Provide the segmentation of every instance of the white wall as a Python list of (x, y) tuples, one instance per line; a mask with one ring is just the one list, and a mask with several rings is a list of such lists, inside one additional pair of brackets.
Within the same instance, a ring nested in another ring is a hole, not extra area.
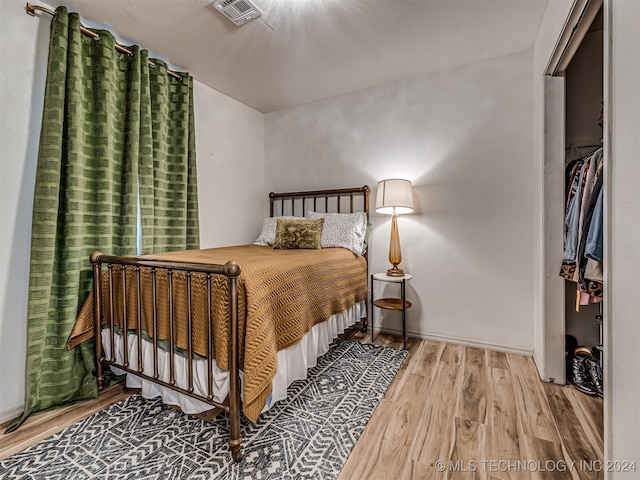
[[(374, 202), (376, 181), (392, 177), (408, 178), (413, 182), (418, 212), (398, 218), (404, 268), (414, 276), (408, 287), (408, 299), (414, 303), (407, 320), (409, 334), (529, 352), (533, 349), (533, 294), (535, 275), (535, 217), (538, 213), (539, 192), (535, 189), (537, 169), (533, 159), (532, 50), (528, 50), (403, 81), (265, 115), (265, 154), (268, 189), (281, 190), (372, 185)], [(371, 217), (374, 226), (370, 254), (371, 272), (386, 271), (390, 219), (374, 213)], [(385, 319), (386, 329), (399, 330), (398, 316)]]
[[(605, 121), (609, 131), (609, 169), (604, 171), (608, 195), (605, 201), (605, 218), (610, 219), (605, 225), (605, 250), (607, 269), (605, 273), (606, 322), (605, 339), (605, 459), (611, 461), (636, 461), (636, 467), (640, 469), (640, 351), (640, 230), (640, 54), (638, 48), (640, 41), (640, 2), (629, 0), (606, 0), (605, 5), (605, 23), (609, 22), (610, 36), (604, 41), (608, 48), (604, 59), (610, 63), (610, 69), (605, 79), (605, 90), (609, 92), (609, 103), (605, 107)], [(637, 479), (640, 475), (637, 470), (624, 473), (610, 473), (604, 478)]]
[(264, 115), (196, 81), (194, 86), (198, 172), (199, 208), (201, 248), (252, 243), (259, 235), (268, 201), (268, 193), (265, 182), (264, 145)]
[[(0, 69), (2, 115), (0, 121), (0, 364), (0, 423), (20, 413), (23, 405), (26, 349), (26, 322), (32, 203), (48, 49), (50, 17), (33, 18), (25, 14), (25, 2), (21, 0), (0, 0)], [(194, 85), (201, 233), (201, 243), (203, 247), (252, 242), (258, 236), (267, 199), (264, 180), (263, 115), (195, 81)], [(236, 199), (231, 195), (244, 195)]]

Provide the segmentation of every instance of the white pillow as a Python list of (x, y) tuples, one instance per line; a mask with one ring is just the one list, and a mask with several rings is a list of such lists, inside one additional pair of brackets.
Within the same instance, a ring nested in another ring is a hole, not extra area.
[(323, 217), (325, 220), (322, 233), (321, 244), (321, 248), (330, 248), (339, 247), (348, 249), (360, 256), (363, 251), (366, 232), (367, 220), (366, 213), (362, 212), (350, 213), (346, 214), (340, 213), (321, 213), (308, 211), (306, 217), (312, 220), (316, 220)]
[(276, 233), (276, 226), (278, 218), (285, 219), (300, 219), (305, 217), (285, 216), (278, 217), (266, 217), (263, 221), (263, 225), (262, 230), (257, 240), (253, 243), (256, 245), (267, 246), (271, 246), (275, 243)]

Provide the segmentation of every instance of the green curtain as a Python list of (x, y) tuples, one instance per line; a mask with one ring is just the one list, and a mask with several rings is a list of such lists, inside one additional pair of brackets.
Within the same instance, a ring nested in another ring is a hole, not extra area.
[[(145, 69), (149, 79), (142, 90), (141, 113), (143, 117), (141, 136), (154, 138), (145, 147), (152, 147), (153, 162), (145, 162), (140, 177), (140, 189), (143, 253), (199, 248), (199, 240), (194, 121), (193, 107), (192, 78), (186, 78), (181, 82), (167, 75), (165, 63), (154, 59), (155, 69)], [(159, 138), (165, 139), (160, 143)]]
[(154, 59), (155, 68), (148, 67), (148, 52), (136, 46), (127, 47), (133, 54), (129, 56), (115, 51), (115, 38), (108, 31), (96, 30), (101, 39), (96, 40), (81, 34), (79, 16), (59, 6), (52, 23), (46, 85), (34, 199), (28, 310), (25, 412), (9, 429), (15, 429), (32, 413), (84, 399), (97, 397), (97, 384), (92, 373), (94, 366), (93, 346), (87, 342), (69, 351), (66, 344), (78, 311), (91, 288), (92, 276), (89, 254), (93, 251), (123, 255), (136, 255), (141, 223), (143, 253), (198, 248), (199, 243), (192, 77), (182, 72), (182, 80), (168, 76), (166, 63)]

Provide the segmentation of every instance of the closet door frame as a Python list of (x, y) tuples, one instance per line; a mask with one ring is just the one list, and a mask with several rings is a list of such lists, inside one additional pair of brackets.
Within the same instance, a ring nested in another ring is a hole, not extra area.
[[(637, 26), (640, 15), (640, 1), (599, 0), (604, 12), (604, 92), (604, 130), (603, 143), (606, 162), (604, 169), (604, 296), (603, 369), (604, 379), (604, 462), (636, 461), (636, 468), (640, 467), (640, 411), (637, 407), (640, 395), (640, 322), (637, 315), (640, 310), (640, 255), (638, 249), (640, 242), (640, 229), (636, 220), (640, 217), (640, 204), (637, 200), (640, 181), (638, 134), (640, 130), (640, 94), (637, 87), (640, 83), (640, 64), (636, 47), (640, 42), (640, 31)], [(566, 38), (576, 24), (572, 16), (578, 7), (582, 8), (590, 2), (584, 0), (577, 0), (555, 49), (559, 52), (567, 46)], [(559, 294), (559, 290), (545, 298), (543, 327), (563, 322), (559, 316), (553, 318), (553, 295)], [(637, 478), (638, 472), (607, 471), (603, 472), (605, 480)], [(544, 200), (545, 234), (545, 263), (548, 250), (556, 247), (547, 241), (547, 207), (552, 208), (546, 197), (553, 192), (545, 190)], [(545, 333), (544, 359), (548, 358), (547, 352), (559, 343)], [(545, 267), (544, 292), (553, 290), (550, 282), (555, 281)], [(551, 57), (547, 75), (557, 75), (557, 59)], [(545, 381), (551, 364), (540, 367), (540, 374)], [(545, 184), (553, 175), (547, 176), (545, 170)], [(545, 156), (547, 150), (545, 135)]]
[(544, 189), (543, 207), (544, 211), (544, 252), (543, 261), (544, 283), (543, 330), (544, 348), (542, 365), (538, 365), (540, 377), (547, 382), (563, 384), (567, 383), (565, 363), (565, 281), (559, 274), (563, 250), (564, 209), (565, 197), (564, 185), (565, 177), (566, 81), (564, 73), (587, 33), (593, 21), (603, 5), (603, 0), (575, 0), (573, 6), (545, 71), (544, 92), (544, 177), (543, 181)]

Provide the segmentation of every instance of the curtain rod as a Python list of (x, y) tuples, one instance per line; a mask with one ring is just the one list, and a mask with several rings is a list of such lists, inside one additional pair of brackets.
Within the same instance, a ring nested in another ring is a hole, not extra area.
[[(41, 11), (55, 17), (55, 12), (47, 8), (41, 6), (33, 5), (29, 3), (26, 3), (26, 13), (30, 15), (35, 17), (35, 11)], [(88, 29), (81, 25), (80, 28), (81, 32), (88, 36), (94, 38), (92, 39), (97, 40), (101, 37), (98, 34)], [(132, 52), (126, 48), (118, 44), (115, 44), (115, 48), (118, 52), (126, 54), (131, 56)], [(182, 80), (182, 76), (179, 74), (171, 70), (167, 70), (167, 74), (177, 79)], [(156, 67), (155, 63), (151, 61), (148, 61), (148, 65), (152, 68)]]

